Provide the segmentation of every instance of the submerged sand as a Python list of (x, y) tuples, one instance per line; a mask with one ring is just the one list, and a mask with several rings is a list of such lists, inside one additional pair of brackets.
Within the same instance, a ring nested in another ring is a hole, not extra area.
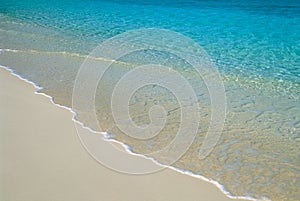
[(0, 168), (1, 172), (0, 200), (11, 201), (58, 201), (62, 200), (69, 201), (84, 200), (89, 201), (102, 200), (109, 201), (118, 200), (138, 201), (142, 200), (153, 201), (159, 200), (166, 201), (183, 201), (220, 201), (231, 200), (212, 184), (180, 173), (169, 169), (153, 174), (134, 176), (115, 172), (101, 165), (92, 158), (82, 146), (77, 136), (71, 112), (63, 108), (58, 107), (51, 103), (49, 98), (34, 93), (35, 87), (17, 78), (4, 69), (0, 69), (0, 105), (1, 111), (0, 116), (1, 156)]

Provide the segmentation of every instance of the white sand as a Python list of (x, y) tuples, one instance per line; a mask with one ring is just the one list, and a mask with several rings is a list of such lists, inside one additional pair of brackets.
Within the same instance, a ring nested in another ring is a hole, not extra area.
[(135, 176), (118, 173), (102, 166), (92, 158), (82, 146), (77, 136), (71, 113), (65, 109), (57, 107), (50, 102), (49, 98), (33, 93), (35, 89), (32, 85), (17, 78), (4, 69), (0, 69), (0, 117), (1, 153), (0, 169), (1, 176), (0, 201), (115, 201), (215, 201), (233, 200), (228, 198), (214, 185), (198, 179), (167, 169), (154, 174)]

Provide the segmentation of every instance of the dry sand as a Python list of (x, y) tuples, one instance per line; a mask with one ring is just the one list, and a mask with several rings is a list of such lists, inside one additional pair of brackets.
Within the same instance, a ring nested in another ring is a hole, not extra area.
[(0, 119), (1, 153), (0, 170), (1, 176), (0, 201), (127, 201), (231, 201), (219, 189), (212, 184), (180, 173), (169, 169), (164, 170), (157, 173), (145, 175), (132, 175), (122, 174), (111, 170), (101, 165), (92, 158), (83, 147), (76, 133), (71, 113), (67, 110), (53, 105), (47, 97), (39, 95), (33, 93), (35, 89), (31, 84), (27, 83), (12, 75), (7, 71), (0, 68)]

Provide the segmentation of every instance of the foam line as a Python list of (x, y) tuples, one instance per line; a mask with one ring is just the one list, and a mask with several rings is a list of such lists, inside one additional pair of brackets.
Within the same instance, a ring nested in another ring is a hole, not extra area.
[[(33, 85), (36, 89), (33, 93), (44, 96), (50, 99), (51, 103), (58, 107), (63, 108), (69, 111), (73, 114), (72, 119), (73, 122), (78, 124), (84, 128), (95, 134), (100, 134), (102, 135), (104, 140), (108, 142), (112, 142), (120, 144), (126, 151), (129, 154), (147, 159), (149, 159), (159, 166), (171, 169), (182, 174), (190, 176), (213, 184), (224, 194), (228, 197), (232, 199), (241, 199), (255, 201), (271, 201), (271, 200), (265, 197), (259, 198), (261, 199), (257, 199), (247, 196), (236, 196), (232, 195), (229, 191), (226, 191), (225, 187), (216, 181), (213, 180), (205, 177), (201, 175), (198, 175), (190, 171), (185, 170), (166, 165), (161, 164), (153, 158), (149, 157), (146, 156), (141, 154), (135, 153), (131, 150), (131, 147), (126, 144), (116, 140), (110, 138), (109, 133), (105, 132), (99, 132), (92, 129), (76, 119), (77, 115), (76, 114), (71, 108), (55, 103), (53, 97), (50, 96), (44, 93), (40, 92), (43, 88), (37, 84), (19, 75), (13, 70), (9, 67), (3, 66), (0, 63), (0, 67), (8, 71), (14, 76), (15, 76), (24, 81)], [(0, 49), (0, 53), (3, 51), (7, 51), (7, 49)]]

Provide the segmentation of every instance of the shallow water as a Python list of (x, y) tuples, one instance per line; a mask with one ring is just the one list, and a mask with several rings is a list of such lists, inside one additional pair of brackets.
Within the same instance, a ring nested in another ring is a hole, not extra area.
[[(153, 86), (142, 88), (132, 98), (130, 105), (131, 116), (137, 125), (144, 125), (149, 123), (148, 111), (153, 105), (161, 104), (168, 112), (168, 123), (159, 136), (143, 142), (131, 138), (121, 132), (116, 126), (111, 114), (110, 101), (114, 83), (134, 66), (147, 63), (147, 59), (158, 64), (168, 64), (188, 78), (196, 92), (201, 110), (200, 128), (193, 143), (186, 153), (172, 166), (198, 174), (219, 182), (234, 196), (246, 196), (256, 198), (266, 197), (275, 200), (300, 200), (300, 194), (300, 85), (300, 22), (300, 4), (296, 1), (199, 1), (177, 2), (165, 1), (158, 3), (150, 1), (88, 1), (62, 2), (30, 1), (26, 2), (10, 1), (1, 3), (0, 28), (0, 64), (12, 68), (17, 73), (43, 87), (43, 92), (53, 97), (55, 102), (70, 107), (72, 103), (72, 92), (77, 71), (88, 53), (99, 43), (110, 37), (131, 29), (150, 27), (165, 28), (180, 32), (191, 38), (203, 46), (216, 64), (226, 89), (227, 105), (227, 115), (224, 130), (217, 145), (209, 156), (203, 160), (199, 159), (199, 150), (207, 131), (210, 118), (210, 103), (208, 93), (201, 79), (195, 76), (192, 70), (178, 60), (166, 61), (164, 54), (141, 52), (120, 60), (124, 63), (114, 65), (99, 84), (96, 97), (97, 115), (102, 128), (111, 134), (111, 137), (130, 145), (134, 152), (146, 154), (160, 149), (173, 139), (180, 122), (180, 115), (176, 99), (162, 88)], [(78, 118), (90, 127), (88, 115), (79, 113)]]

